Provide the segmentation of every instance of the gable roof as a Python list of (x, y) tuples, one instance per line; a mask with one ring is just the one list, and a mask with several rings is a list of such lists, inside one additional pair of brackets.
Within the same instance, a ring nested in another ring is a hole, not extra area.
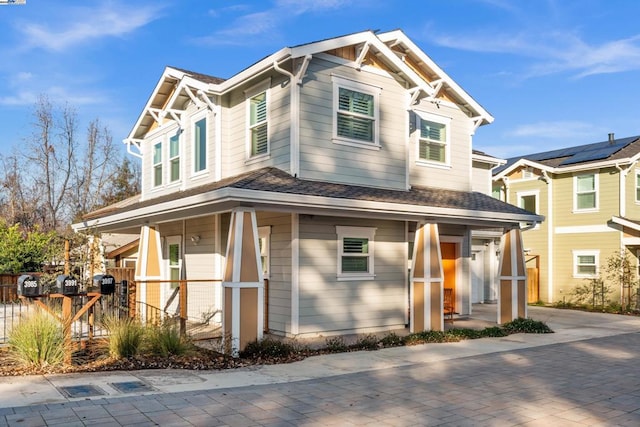
[(558, 149), (509, 158), (506, 164), (494, 170), (494, 178), (502, 177), (523, 165), (535, 167), (556, 173), (587, 169), (623, 163), (630, 163), (640, 158), (640, 136), (634, 136), (616, 139), (612, 136), (606, 141)]
[(417, 96), (425, 96), (435, 99), (444, 94), (455, 102), (475, 122), (476, 126), (493, 122), (493, 117), (458, 85), (400, 30), (377, 34), (372, 31), (365, 31), (298, 45), (280, 50), (262, 59), (228, 79), (224, 79), (175, 67), (166, 67), (164, 72), (125, 142), (139, 146), (142, 138), (152, 128), (153, 122), (157, 122), (174, 113), (172, 109), (176, 98), (181, 96), (182, 92), (193, 100), (212, 106), (209, 96), (220, 95), (251, 79), (292, 59), (311, 57), (316, 54), (356, 45), (360, 50), (362, 56), (354, 61), (357, 67), (362, 65), (362, 60), (367, 52), (374, 52), (377, 60), (384, 64), (396, 77), (408, 83), (407, 89)]
[(147, 200), (141, 200), (89, 213), (83, 218), (84, 222), (73, 226), (76, 231), (90, 229), (95, 227), (107, 230), (111, 227), (129, 223), (139, 225), (141, 221), (156, 222), (172, 214), (190, 211), (189, 215), (210, 214), (215, 211), (225, 211), (245, 202), (264, 209), (331, 215), (336, 213), (360, 216), (364, 213), (396, 219), (435, 219), (440, 222), (464, 223), (468, 225), (514, 225), (520, 222), (541, 222), (544, 218), (479, 192), (456, 191), (416, 186), (407, 191), (376, 188), (299, 179), (275, 167), (267, 167), (179, 192)]

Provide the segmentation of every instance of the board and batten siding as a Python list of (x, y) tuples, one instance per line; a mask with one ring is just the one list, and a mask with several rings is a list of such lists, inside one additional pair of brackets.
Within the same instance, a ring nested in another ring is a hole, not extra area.
[(413, 106), (414, 110), (418, 110), (441, 117), (445, 120), (450, 120), (449, 130), (450, 134), (450, 161), (449, 165), (443, 165), (427, 164), (418, 162), (419, 128), (415, 125), (417, 121), (414, 112), (409, 116), (412, 121), (409, 154), (410, 176), (410, 185), (436, 187), (453, 190), (468, 191), (472, 190), (471, 177), (470, 171), (472, 167), (471, 152), (473, 125), (472, 121), (458, 108), (448, 103), (442, 103), (437, 106), (429, 101), (422, 101), (419, 105)]
[[(285, 76), (277, 73), (255, 79), (225, 95), (222, 102), (223, 129), (222, 134), (222, 178), (233, 176), (249, 171), (269, 166), (276, 167), (286, 171), (290, 171), (290, 84)], [(247, 98), (245, 91), (262, 82), (270, 82), (268, 101), (268, 127), (270, 150), (270, 155), (253, 160), (248, 159), (247, 146), (247, 131), (248, 127), (246, 105)]]
[(291, 330), (291, 259), (292, 255), (291, 248), (291, 214), (287, 213), (263, 212), (257, 212), (257, 222), (259, 227), (270, 226), (270, 263), (269, 267), (270, 273), (267, 296), (268, 312), (268, 330), (279, 335), (287, 335)]
[[(404, 327), (407, 307), (407, 247), (404, 222), (382, 221), (363, 219), (352, 219), (315, 216), (311, 218), (302, 218), (300, 222), (300, 274), (299, 331), (301, 335), (309, 335), (352, 331), (387, 330)], [(336, 225), (346, 226), (375, 227), (375, 278), (370, 280), (350, 281), (337, 280), (338, 244), (336, 230)]]
[[(406, 162), (405, 158), (407, 121), (406, 102), (406, 91), (391, 77), (365, 71), (357, 71), (353, 68), (322, 59), (314, 58), (309, 65), (300, 93), (300, 178), (385, 188), (406, 189)], [(379, 100), (379, 134), (380, 149), (370, 149), (333, 142), (333, 88), (332, 75), (381, 88)]]

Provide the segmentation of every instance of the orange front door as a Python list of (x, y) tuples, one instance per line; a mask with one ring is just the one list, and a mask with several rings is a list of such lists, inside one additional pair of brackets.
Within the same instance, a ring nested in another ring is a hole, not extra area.
[(456, 284), (456, 243), (440, 242), (444, 279), (444, 289), (452, 289), (452, 301), (454, 308), (454, 312), (457, 312), (455, 305), (456, 305), (456, 294), (455, 290)]

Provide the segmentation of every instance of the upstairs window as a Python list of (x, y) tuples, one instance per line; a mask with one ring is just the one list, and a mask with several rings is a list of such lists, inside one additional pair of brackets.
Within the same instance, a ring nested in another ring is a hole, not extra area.
[(206, 170), (207, 166), (207, 144), (206, 125), (207, 123), (206, 118), (202, 118), (194, 123), (193, 130), (193, 143), (194, 173), (197, 173)]
[(374, 244), (375, 228), (361, 227), (348, 227), (336, 226), (338, 238), (338, 278), (344, 280), (353, 280), (370, 279), (374, 277)]
[(635, 179), (635, 200), (636, 202), (640, 202), (640, 170), (636, 170)]
[(154, 145), (153, 150), (153, 169), (154, 173), (153, 178), (153, 186), (157, 187), (162, 185), (163, 170), (162, 159), (162, 143), (160, 142)]
[(250, 157), (268, 154), (269, 150), (267, 108), (267, 92), (265, 91), (259, 94), (249, 98), (249, 123), (250, 145)]
[(434, 163), (445, 165), (449, 163), (449, 134), (448, 127), (449, 119), (435, 115), (420, 111), (416, 111), (419, 132), (418, 137), (418, 162)]
[(373, 146), (379, 146), (378, 128), (379, 98), (380, 89), (334, 76), (334, 112), (335, 116), (334, 127), (334, 138), (339, 142), (352, 143)]
[(169, 181), (172, 182), (178, 181), (180, 178), (180, 138), (179, 133), (177, 133), (169, 138), (169, 163), (170, 177)]
[(518, 195), (519, 203), (519, 207), (529, 212), (534, 213), (538, 213), (538, 200), (537, 193), (520, 193)]
[(593, 210), (597, 209), (597, 200), (598, 202), (597, 192), (598, 182), (597, 175), (593, 174), (586, 175), (574, 176), (574, 187), (575, 191), (574, 204), (574, 210), (578, 211), (585, 210)]

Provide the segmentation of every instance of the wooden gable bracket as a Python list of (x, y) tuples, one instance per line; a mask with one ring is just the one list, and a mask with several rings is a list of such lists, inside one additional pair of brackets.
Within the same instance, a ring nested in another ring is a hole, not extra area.
[(194, 104), (199, 108), (205, 105), (204, 101), (200, 99), (192, 92), (191, 88), (186, 85), (182, 85), (182, 88), (189, 97)]
[(356, 62), (356, 69), (360, 71), (361, 70), (362, 64), (369, 50), (370, 46), (370, 42), (368, 40), (362, 47), (357, 59), (356, 58), (355, 64)]
[(200, 89), (200, 90), (197, 91), (197, 95), (206, 103), (208, 107), (211, 111), (215, 112), (215, 105), (210, 99), (204, 91)]
[(164, 118), (165, 114), (165, 112), (161, 109), (149, 107), (148, 109), (147, 107), (147, 111), (152, 118), (157, 122), (159, 126), (162, 126), (162, 122)]
[(474, 125), (473, 132), (472, 134), (475, 134), (475, 132), (483, 122), (483, 118), (480, 116), (475, 116), (477, 117), (472, 117), (471, 120), (472, 120)]
[[(132, 155), (141, 159), (142, 159), (141, 146), (143, 140), (134, 138), (127, 138), (122, 141), (127, 145), (127, 152)], [(136, 147), (138, 152), (136, 152), (132, 151), (132, 146)]]
[(273, 66), (276, 71), (290, 78), (292, 82), (295, 82), (298, 86), (302, 86), (302, 81), (306, 73), (309, 64), (312, 58), (312, 54), (308, 54), (303, 57), (303, 62), (298, 70), (295, 74), (285, 69), (281, 68), (277, 61), (274, 61)]
[(416, 104), (418, 98), (421, 92), (421, 88), (419, 87), (414, 87), (410, 89), (409, 92), (411, 94), (411, 98), (409, 102), (409, 106)]

